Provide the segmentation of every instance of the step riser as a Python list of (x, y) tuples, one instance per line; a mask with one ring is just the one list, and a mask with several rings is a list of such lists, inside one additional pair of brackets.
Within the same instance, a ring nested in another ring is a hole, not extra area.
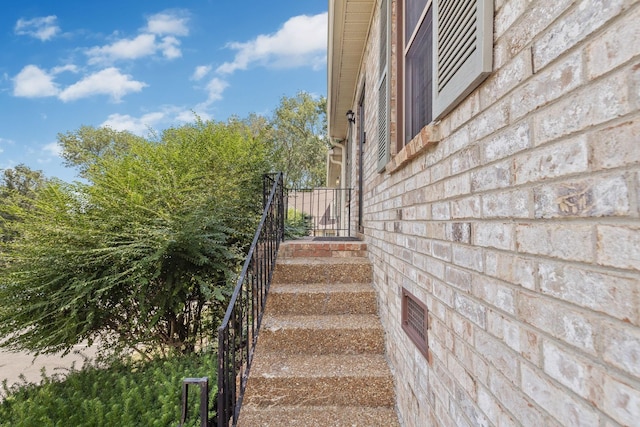
[(369, 264), (323, 264), (319, 265), (307, 264), (294, 264), (278, 263), (273, 274), (273, 283), (298, 283), (302, 284), (321, 283), (369, 283), (372, 279), (372, 266)]
[(319, 378), (291, 377), (289, 378), (253, 378), (251, 394), (246, 395), (243, 404), (261, 406), (284, 405), (302, 405), (306, 406), (339, 405), (385, 407), (393, 407), (395, 403), (392, 379), (376, 377), (370, 378), (363, 377), (353, 378)]
[(298, 406), (292, 407), (262, 408), (247, 405), (243, 407), (238, 426), (243, 427), (267, 427), (300, 426), (360, 427), (387, 427), (397, 425), (397, 416), (393, 408), (381, 407), (356, 407), (352, 406), (340, 407), (322, 406), (324, 407)]
[(335, 329), (329, 330), (307, 329), (296, 329), (262, 330), (260, 334), (260, 351), (279, 352), (290, 354), (306, 354), (310, 355), (321, 354), (363, 354), (367, 353), (382, 354), (384, 350), (384, 337), (382, 328), (356, 329)]
[(335, 293), (299, 293), (279, 292), (272, 288), (269, 294), (267, 305), (267, 310), (272, 314), (293, 315), (291, 314), (304, 315), (331, 314), (377, 314), (377, 304), (375, 292), (355, 292), (351, 293), (347, 292)]

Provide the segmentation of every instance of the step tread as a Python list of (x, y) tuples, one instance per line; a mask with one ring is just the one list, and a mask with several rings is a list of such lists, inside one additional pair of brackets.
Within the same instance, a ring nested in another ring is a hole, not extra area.
[(384, 355), (378, 354), (351, 354), (309, 355), (273, 353), (262, 352), (254, 360), (251, 370), (251, 376), (255, 378), (326, 378), (349, 377), (372, 378), (382, 378), (391, 377), (391, 373)]
[(385, 407), (351, 406), (285, 406), (263, 407), (251, 405), (245, 405), (241, 410), (238, 427), (282, 427), (286, 426), (297, 427), (331, 426), (336, 427), (372, 427), (387, 426), (391, 427), (399, 425), (397, 414), (393, 408)]
[(368, 283), (337, 283), (333, 281), (329, 281), (322, 283), (311, 283), (307, 284), (275, 282), (270, 287), (266, 313), (277, 315), (283, 314), (296, 315), (341, 314), (377, 314), (377, 295), (372, 285)]
[(283, 255), (290, 257), (307, 256), (319, 252), (321, 256), (325, 256), (336, 253), (341, 256), (351, 252), (359, 253), (367, 250), (367, 243), (355, 240), (349, 241), (327, 241), (299, 240), (297, 241), (285, 241), (280, 246), (280, 250)]
[(277, 258), (277, 264), (294, 265), (332, 265), (357, 264), (355, 265), (364, 264), (370, 264), (370, 260), (366, 257), (297, 257), (293, 258)]
[(360, 257), (353, 258), (306, 258), (284, 259), (277, 261), (273, 274), (272, 283), (278, 283), (359, 283), (372, 281), (372, 265), (368, 258)]
[(265, 313), (261, 327), (265, 330), (275, 331), (283, 329), (325, 329), (329, 330), (336, 329), (362, 330), (369, 329), (382, 329), (378, 316), (374, 314), (348, 314), (326, 315), (272, 315)]
[(316, 294), (339, 293), (371, 293), (375, 294), (375, 290), (370, 283), (307, 283), (297, 283), (275, 282), (270, 285), (269, 292), (272, 293), (280, 293), (284, 294), (288, 293), (295, 294), (299, 293), (304, 294)]

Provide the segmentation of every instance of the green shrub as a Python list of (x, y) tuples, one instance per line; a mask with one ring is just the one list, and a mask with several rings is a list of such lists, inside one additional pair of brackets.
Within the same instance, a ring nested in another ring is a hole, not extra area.
[(285, 221), (285, 239), (293, 239), (309, 235), (312, 228), (312, 216), (294, 208), (289, 208), (287, 212), (287, 217)]
[(68, 350), (78, 343), (97, 341), (101, 352), (156, 351), (191, 353), (200, 345), (206, 327), (220, 320), (233, 290), (228, 284), (240, 266), (260, 218), (262, 195), (262, 174), (269, 169), (264, 144), (252, 136), (249, 128), (240, 123), (199, 122), (165, 130), (158, 141), (127, 140), (125, 149), (92, 159), (83, 176), (87, 182), (70, 184), (55, 181), (37, 191), (34, 199), (24, 204), (22, 199), (0, 201), (0, 218), (15, 218), (6, 232), (15, 236), (0, 245), (0, 347), (46, 353)]
[[(42, 375), (42, 383), (38, 385), (24, 382), (10, 387), (4, 382), (2, 386), (4, 400), (0, 402), (0, 426), (24, 427), (73, 426), (111, 427), (116, 426), (177, 426), (180, 421), (182, 381), (185, 377), (209, 377), (210, 394), (209, 413), (210, 419), (215, 415), (216, 379), (216, 354), (202, 353), (143, 362), (137, 361), (117, 361), (105, 368), (89, 364), (79, 370), (73, 369), (66, 377)], [(188, 426), (199, 426), (199, 388), (190, 388)]]

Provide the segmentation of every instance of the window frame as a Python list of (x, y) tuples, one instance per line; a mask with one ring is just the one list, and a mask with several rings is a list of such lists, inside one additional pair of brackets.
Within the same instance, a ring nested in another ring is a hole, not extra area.
[[(406, 71), (407, 56), (417, 37), (421, 26), (424, 25), (431, 9), (431, 29), (432, 33), (431, 40), (433, 43), (433, 31), (434, 25), (433, 20), (434, 0), (427, 0), (418, 20), (416, 22), (415, 26), (410, 35), (409, 40), (405, 41), (405, 37), (407, 33), (406, 24), (408, 20), (405, 15), (408, 8), (406, 6), (406, 0), (396, 0), (396, 23), (395, 30), (396, 52), (396, 101), (397, 123), (396, 129), (397, 135), (396, 139), (397, 153), (414, 138), (419, 132), (414, 135), (408, 135), (411, 124), (410, 119), (411, 111), (407, 111), (407, 99), (410, 98), (408, 91), (412, 89), (408, 85)], [(433, 52), (432, 50), (429, 71), (433, 80)], [(431, 117), (428, 123), (423, 124), (422, 128), (427, 125), (432, 121), (433, 117)], [(430, 104), (434, 103), (432, 99), (425, 100)]]

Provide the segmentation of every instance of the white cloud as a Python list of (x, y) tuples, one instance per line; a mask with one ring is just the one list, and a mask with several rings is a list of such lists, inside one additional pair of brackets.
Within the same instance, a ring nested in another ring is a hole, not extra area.
[(128, 131), (140, 136), (145, 136), (153, 127), (167, 117), (164, 112), (151, 112), (153, 113), (148, 113), (138, 118), (128, 115), (118, 114), (118, 113), (109, 115), (106, 121), (105, 121), (100, 125), (104, 127), (109, 127), (115, 130), (122, 131)]
[(59, 93), (59, 88), (54, 82), (52, 76), (47, 72), (34, 65), (27, 65), (13, 79), (14, 85), (13, 96), (32, 98), (54, 96)]
[(57, 24), (57, 18), (55, 15), (34, 18), (29, 20), (21, 18), (17, 21), (14, 30), (17, 35), (27, 35), (38, 39), (42, 41), (46, 41), (53, 38), (61, 31), (59, 26)]
[(117, 41), (110, 45), (90, 48), (86, 53), (89, 57), (89, 64), (108, 62), (112, 62), (116, 60), (129, 59), (136, 59), (154, 54), (158, 49), (155, 35), (151, 34), (142, 34), (132, 39), (122, 39)]
[(123, 96), (133, 92), (140, 92), (147, 84), (133, 79), (130, 75), (123, 74), (116, 68), (110, 67), (86, 76), (77, 82), (61, 90), (54, 80), (54, 76), (65, 71), (78, 72), (78, 68), (73, 65), (55, 67), (49, 72), (34, 65), (27, 65), (13, 78), (14, 86), (13, 95), (17, 97), (24, 97), (31, 98), (55, 96), (65, 102), (96, 95), (109, 95), (114, 102), (119, 102)]
[(215, 77), (208, 83), (206, 88), (208, 95), (206, 105), (208, 105), (213, 102), (218, 101), (222, 99), (222, 94), (229, 84), (223, 80)]
[(197, 66), (191, 78), (194, 80), (200, 80), (203, 78), (211, 71), (212, 67), (209, 65), (204, 65), (202, 66)]
[(193, 122), (198, 118), (204, 121), (212, 119), (212, 116), (204, 111), (196, 109), (192, 110), (185, 110), (178, 113), (175, 118), (176, 121), (184, 123), (189, 123)]
[(107, 46), (89, 48), (86, 53), (89, 57), (88, 64), (111, 63), (120, 60), (133, 60), (153, 55), (159, 52), (166, 58), (171, 60), (183, 56), (180, 47), (180, 42), (175, 36), (167, 36), (157, 41), (156, 35), (152, 34), (141, 34), (132, 39), (121, 39)]
[(109, 95), (114, 102), (119, 102), (124, 95), (134, 92), (140, 92), (147, 84), (139, 81), (133, 80), (130, 75), (122, 74), (117, 68), (111, 67), (97, 72), (86, 77), (74, 84), (66, 88), (59, 94), (59, 98), (65, 102), (100, 94)]
[(228, 44), (229, 48), (237, 51), (235, 58), (232, 62), (227, 62), (218, 67), (217, 72), (224, 74), (232, 73), (237, 70), (246, 70), (251, 63), (258, 63), (262, 65), (283, 68), (289, 68), (312, 65), (315, 69), (326, 62), (327, 27), (327, 12), (313, 16), (302, 15), (291, 18), (274, 34), (260, 35), (253, 40), (246, 42), (235, 42)]
[(150, 16), (147, 21), (147, 25), (144, 31), (148, 33), (160, 35), (166, 35), (187, 36), (189, 32), (187, 25), (188, 19), (184, 12), (170, 12), (166, 11)]
[(89, 58), (89, 64), (106, 64), (121, 60), (133, 60), (159, 54), (170, 60), (182, 57), (179, 36), (187, 36), (189, 32), (187, 25), (188, 19), (185, 12), (179, 11), (177, 12), (163, 12), (149, 17), (145, 28), (141, 29), (140, 34), (133, 38), (123, 38), (103, 46), (95, 46), (86, 50), (86, 54)]
[[(203, 88), (207, 94), (207, 99), (195, 106), (195, 111), (198, 116), (203, 119), (209, 119), (210, 117), (206, 112), (212, 103), (223, 99), (223, 93), (229, 85), (228, 82), (218, 77), (215, 77), (208, 81), (208, 83)], [(191, 78), (194, 80), (200, 80), (206, 76), (211, 69), (211, 66), (197, 66)], [(188, 122), (193, 120), (193, 112), (189, 111), (185, 111), (178, 116), (178, 120), (184, 122)]]
[(56, 142), (51, 142), (43, 147), (42, 150), (47, 153), (53, 156), (60, 157), (61, 157), (62, 151), (62, 147)]
[(197, 118), (204, 120), (209, 120), (213, 117), (205, 111), (197, 106), (192, 109), (186, 109), (182, 107), (170, 105), (165, 105), (158, 111), (147, 113), (137, 117), (127, 114), (119, 114), (121, 113), (110, 114), (106, 120), (100, 125), (121, 131), (128, 131), (140, 136), (147, 137), (152, 133), (154, 128), (164, 127), (177, 124), (180, 125), (195, 122)]
[(180, 41), (176, 38), (172, 36), (168, 36), (163, 38), (161, 43), (158, 46), (159, 50), (161, 50), (164, 57), (168, 59), (174, 59), (182, 56), (181, 50), (179, 49)]
[(51, 74), (52, 74), (56, 75), (66, 71), (74, 73), (77, 73), (79, 70), (77, 66), (72, 64), (68, 64), (68, 65), (53, 67), (55, 68), (51, 69)]

